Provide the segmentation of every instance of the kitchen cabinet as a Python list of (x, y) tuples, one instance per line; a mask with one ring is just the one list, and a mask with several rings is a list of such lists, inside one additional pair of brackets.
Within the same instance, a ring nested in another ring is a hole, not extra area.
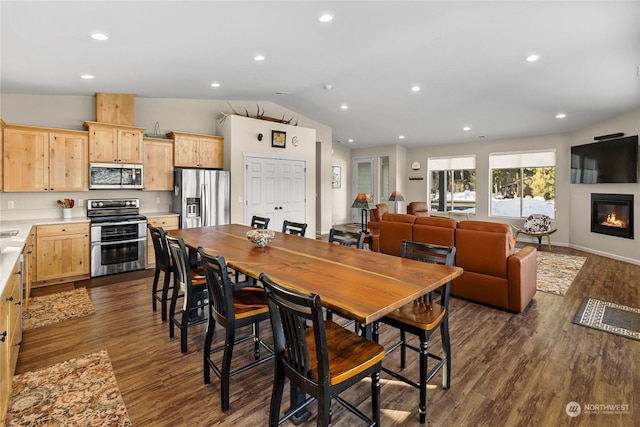
[(174, 166), (179, 167), (193, 167), (223, 169), (223, 137), (217, 136), (176, 132), (171, 132), (167, 135), (174, 139)]
[[(156, 227), (162, 227), (166, 231), (179, 229), (179, 215), (165, 216), (151, 216), (147, 215), (147, 221), (151, 226)], [(149, 232), (147, 229), (147, 242), (148, 246), (147, 251), (147, 269), (155, 268), (155, 254), (153, 246), (153, 242)]]
[(0, 419), (0, 425), (4, 425), (9, 396), (12, 384), (12, 380), (16, 367), (20, 344), (22, 339), (21, 320), (22, 317), (21, 308), (22, 261), (18, 260), (15, 265), (8, 280), (0, 300)]
[(32, 282), (35, 278), (35, 262), (36, 256), (35, 252), (36, 238), (36, 228), (32, 227), (25, 241), (25, 245), (22, 253), (23, 255), (23, 303), (22, 308), (25, 312), (28, 310), (28, 306), (30, 295)]
[(133, 164), (143, 164), (143, 134), (144, 128), (106, 123), (94, 122), (85, 122), (84, 125), (89, 131), (89, 162)]
[(79, 131), (8, 125), (3, 128), (3, 161), (4, 191), (11, 192), (37, 192), (88, 191), (88, 136), (86, 132)]
[(150, 191), (172, 191), (174, 186), (173, 169), (173, 159), (174, 151), (173, 140), (153, 138), (144, 138), (144, 151), (143, 168), (144, 180), (143, 178), (144, 189)]
[(41, 226), (36, 227), (36, 279), (39, 286), (89, 278), (90, 270), (90, 223), (66, 223)]

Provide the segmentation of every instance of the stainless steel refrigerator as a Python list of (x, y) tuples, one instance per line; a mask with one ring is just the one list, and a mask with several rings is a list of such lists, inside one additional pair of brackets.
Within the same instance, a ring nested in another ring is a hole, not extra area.
[(188, 228), (229, 224), (230, 220), (230, 175), (229, 171), (175, 168), (174, 173), (174, 191), (172, 199), (172, 206), (173, 212), (180, 214), (180, 228)]

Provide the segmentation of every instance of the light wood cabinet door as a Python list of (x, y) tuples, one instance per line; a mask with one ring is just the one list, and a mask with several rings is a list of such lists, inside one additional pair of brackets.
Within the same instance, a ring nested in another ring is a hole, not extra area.
[(199, 140), (199, 162), (201, 167), (210, 168), (223, 168), (222, 148), (223, 148), (222, 138), (215, 137), (207, 138), (201, 137)]
[(174, 185), (173, 164), (173, 158), (174, 152), (173, 141), (169, 140), (151, 139), (144, 138), (144, 160), (143, 165), (144, 181), (144, 189), (150, 191), (160, 191), (173, 190)]
[(36, 271), (37, 281), (42, 281), (54, 279), (61, 279), (66, 277), (85, 276), (90, 273), (90, 257), (89, 224), (69, 224), (64, 225), (38, 226), (36, 233)]
[(84, 125), (89, 131), (89, 162), (143, 164), (143, 134), (144, 128), (129, 126), (95, 122), (85, 122)]
[(197, 167), (199, 164), (199, 137), (182, 135), (175, 137), (174, 165), (178, 167)]
[(36, 236), (35, 227), (32, 227), (26, 239), (23, 251), (23, 310), (27, 311), (29, 302), (32, 281), (35, 281), (35, 252)]
[(188, 167), (211, 168), (223, 169), (223, 137), (199, 134), (192, 134), (177, 132), (170, 132), (168, 135), (174, 139), (174, 165), (177, 167)]
[(61, 133), (49, 133), (49, 169), (50, 173), (49, 178), (49, 183), (50, 191), (88, 191), (88, 136), (61, 132)]
[[(152, 225), (154, 227), (162, 227), (166, 231), (179, 229), (179, 216), (175, 215), (176, 216), (169, 216), (147, 217), (148, 224)], [(147, 253), (147, 269), (155, 268), (155, 255), (152, 238), (151, 237), (149, 231), (147, 231), (147, 240), (148, 244)]]
[(49, 191), (49, 163), (48, 132), (32, 130), (4, 129), (4, 151), (3, 155), (4, 191), (15, 192)]
[(143, 163), (143, 142), (142, 131), (136, 130), (118, 129), (118, 162), (123, 163), (128, 163), (139, 164)]
[(12, 380), (17, 362), (21, 339), (21, 303), (20, 280), (20, 261), (15, 264), (0, 298), (0, 388), (0, 425), (4, 425), (9, 396), (12, 384)]
[(89, 160), (92, 162), (98, 162), (113, 163), (118, 161), (118, 138), (117, 129), (108, 127), (89, 127)]

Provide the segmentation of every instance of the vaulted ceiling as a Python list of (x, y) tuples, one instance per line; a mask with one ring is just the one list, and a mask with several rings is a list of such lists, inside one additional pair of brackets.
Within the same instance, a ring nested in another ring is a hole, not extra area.
[[(246, 107), (254, 114), (257, 102), (271, 101), (333, 128), (333, 139), (351, 147), (397, 144), (409, 147), (567, 132), (640, 106), (640, 1), (255, 1), (5, 1), (0, 2), (0, 89), (1, 93), (87, 95), (99, 92), (133, 93), (138, 97), (179, 98), (231, 100), (237, 108)], [(90, 38), (96, 32), (110, 37), (104, 42)], [(334, 16), (330, 22), (318, 21), (325, 12)], [(539, 57), (538, 61), (526, 61), (531, 54)], [(94, 79), (81, 79), (87, 73)]]

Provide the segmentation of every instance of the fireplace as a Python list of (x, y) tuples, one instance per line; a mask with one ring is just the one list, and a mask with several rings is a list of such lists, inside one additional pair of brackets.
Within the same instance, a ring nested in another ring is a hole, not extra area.
[(591, 232), (632, 239), (634, 238), (634, 216), (633, 212), (634, 200), (634, 195), (591, 193)]

